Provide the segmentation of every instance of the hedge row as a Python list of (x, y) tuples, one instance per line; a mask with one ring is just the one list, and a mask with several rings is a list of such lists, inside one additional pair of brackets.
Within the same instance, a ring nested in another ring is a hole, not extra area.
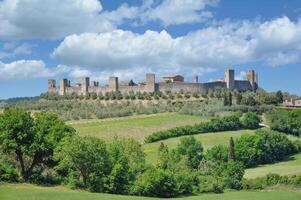
[(230, 116), (222, 117), (212, 119), (208, 122), (204, 122), (199, 124), (182, 126), (183, 127), (178, 127), (163, 131), (156, 132), (148, 136), (145, 140), (146, 143), (150, 143), (174, 137), (182, 136), (187, 135), (191, 135), (209, 132), (215, 132), (233, 130), (237, 130), (243, 128), (243, 126), (238, 116), (234, 115)]

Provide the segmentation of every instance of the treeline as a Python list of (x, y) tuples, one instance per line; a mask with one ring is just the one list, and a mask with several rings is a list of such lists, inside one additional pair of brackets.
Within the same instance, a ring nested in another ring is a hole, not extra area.
[(258, 115), (255, 113), (249, 112), (245, 114), (242, 116), (241, 120), (239, 114), (229, 116), (214, 118), (207, 122), (203, 122), (199, 124), (182, 126), (183, 127), (178, 127), (166, 130), (153, 133), (146, 138), (145, 141), (147, 143), (155, 142), (173, 137), (177, 137), (187, 135), (191, 135), (203, 133), (214, 132), (234, 130), (242, 129), (243, 128), (247, 128), (254, 129), (259, 127), (260, 119)]
[[(202, 144), (192, 136), (181, 138), (179, 143), (175, 149), (170, 149), (161, 142), (158, 152), (158, 161), (154, 164), (146, 164), (142, 146), (133, 139), (116, 138), (111, 142), (106, 142), (100, 139), (91, 137), (79, 137), (72, 128), (66, 125), (54, 114), (43, 112), (32, 115), (27, 111), (20, 109), (6, 109), (0, 116), (0, 181), (9, 182), (26, 182), (45, 185), (67, 185), (72, 188), (80, 188), (95, 192), (161, 197), (173, 197), (205, 192), (214, 192), (219, 193), (226, 189), (243, 189), (245, 182), (243, 178), (245, 166), (274, 162), (282, 159), (287, 155), (301, 150), (301, 145), (291, 143), (284, 134), (267, 130), (259, 130), (255, 135), (246, 135), (235, 141), (231, 138), (228, 146), (216, 146), (204, 152)], [(248, 161), (253, 159), (252, 163)]]
[(105, 104), (97, 101), (93, 102), (76, 100), (66, 100), (50, 101), (46, 100), (34, 101), (22, 101), (17, 103), (10, 107), (20, 108), (30, 110), (52, 112), (56, 113), (65, 121), (69, 120), (90, 119), (101, 119), (105, 118), (129, 116), (135, 114), (150, 114), (168, 112), (178, 112), (182, 114), (196, 115), (204, 117), (214, 117), (222, 115), (227, 115), (233, 111), (237, 111), (246, 112), (251, 111), (261, 113), (271, 110), (273, 106), (264, 105), (260, 106), (247, 106), (243, 105), (223, 106), (220, 100), (213, 99), (211, 100), (181, 101), (172, 101), (168, 100), (163, 102), (155, 103), (151, 102), (145, 103), (136, 103), (128, 101), (124, 102), (116, 102)]
[(271, 129), (289, 134), (295, 135), (296, 136), (300, 136), (301, 134), (301, 110), (289, 110), (281, 109), (277, 109), (266, 113), (266, 117), (268, 122)]

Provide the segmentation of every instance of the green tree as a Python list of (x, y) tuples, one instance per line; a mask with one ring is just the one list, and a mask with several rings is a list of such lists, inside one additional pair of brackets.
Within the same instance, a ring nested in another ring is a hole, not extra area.
[(227, 105), (232, 106), (232, 93), (230, 91), (228, 94), (228, 99), (229, 103), (228, 101), (229, 104)]
[(259, 128), (259, 124), (261, 121), (260, 117), (255, 113), (253, 112), (249, 112), (244, 114), (241, 120), (242, 125), (246, 128), (250, 129), (254, 129)]
[(15, 154), (16, 161), (20, 167), (20, 173), (24, 181), (28, 181), (32, 174), (35, 167), (41, 164), (52, 166), (56, 163), (53, 160), (53, 152), (58, 143), (65, 137), (74, 133), (74, 129), (66, 125), (59, 119), (57, 115), (43, 112), (35, 114), (35, 119), (32, 117), (30, 112), (20, 109), (6, 109), (0, 116), (0, 144), (4, 154)]
[(282, 91), (277, 91), (276, 94), (276, 100), (278, 104), (284, 103), (283, 102), (283, 96)]
[(232, 137), (230, 137), (229, 146), (229, 160), (235, 160), (235, 150), (234, 141)]
[(65, 139), (64, 142), (55, 150), (55, 158), (60, 162), (56, 169), (64, 178), (65, 175), (59, 172), (67, 171), (69, 174), (74, 172), (80, 174), (80, 176), (74, 178), (80, 179), (82, 176), (82, 182), (83, 186), (91, 191), (96, 192), (101, 192), (105, 191), (106, 187), (105, 186), (107, 178), (111, 170), (111, 167), (109, 158), (109, 154), (107, 150), (105, 142), (99, 139), (90, 137), (83, 137), (76, 136)]
[(198, 168), (198, 167), (200, 163), (203, 158), (203, 148), (201, 142), (197, 141), (194, 136), (188, 136), (190, 137), (185, 137), (180, 139), (180, 143), (177, 146), (175, 150), (175, 152), (179, 154), (180, 155), (187, 156), (188, 162), (188, 166), (194, 169)]
[(130, 80), (128, 84), (129, 86), (133, 86), (138, 85), (132, 80)]
[(236, 95), (236, 103), (237, 105), (241, 105), (242, 99), (242, 94), (238, 92)]
[(166, 169), (168, 168), (169, 158), (169, 150), (167, 146), (162, 142), (161, 141), (158, 151), (158, 167), (163, 168), (161, 169)]
[(143, 195), (143, 196), (164, 197), (173, 197), (177, 195), (177, 186), (176, 181), (173, 174), (167, 170), (165, 170), (158, 168), (149, 168), (142, 174), (138, 177), (132, 189), (134, 194)]

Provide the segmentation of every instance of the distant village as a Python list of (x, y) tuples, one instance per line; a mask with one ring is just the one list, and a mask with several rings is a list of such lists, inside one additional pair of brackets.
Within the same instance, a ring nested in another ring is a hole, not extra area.
[(85, 95), (89, 93), (96, 93), (96, 94), (116, 91), (120, 91), (121, 93), (134, 92), (191, 92), (191, 93), (207, 91), (210, 89), (221, 88), (225, 88), (233, 90), (244, 91), (255, 91), (258, 87), (258, 74), (256, 74), (254, 70), (247, 70), (246, 75), (247, 80), (235, 80), (235, 71), (232, 69), (226, 69), (223, 80), (218, 80), (210, 82), (202, 83), (199, 82), (198, 76), (194, 76), (193, 81), (188, 83), (183, 76), (179, 74), (172, 75), (168, 75), (163, 77), (163, 81), (157, 83), (155, 74), (150, 73), (146, 74), (146, 77), (144, 82), (136, 84), (132, 81), (126, 82), (123, 81), (119, 82), (119, 77), (109, 77), (108, 84), (101, 86), (98, 81), (90, 81), (90, 77), (85, 77), (81, 79), (80, 83), (72, 85), (70, 81), (65, 78), (61, 80), (59, 86), (56, 85), (56, 80), (48, 80), (48, 92), (52, 92), (57, 93), (60, 95), (70, 94)]

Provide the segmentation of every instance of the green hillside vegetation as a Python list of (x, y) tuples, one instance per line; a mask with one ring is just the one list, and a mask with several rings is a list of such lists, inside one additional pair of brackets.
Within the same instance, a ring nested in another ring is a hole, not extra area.
[(108, 140), (113, 138), (114, 136), (125, 137), (131, 137), (143, 143), (145, 137), (156, 131), (164, 130), (175, 127), (180, 126), (187, 125), (191, 125), (196, 123), (200, 123), (201, 121), (205, 121), (205, 119), (198, 116), (187, 115), (183, 115), (176, 113), (165, 113), (163, 114), (143, 115), (127, 117), (111, 119), (97, 120), (88, 120), (72, 121), (67, 123), (76, 129), (77, 133), (81, 136), (91, 136), (100, 138)]
[[(31, 200), (35, 199), (42, 200), (53, 200), (51, 199), (60, 200), (158, 200), (162, 198), (139, 197), (131, 196), (125, 196), (108, 194), (90, 193), (85, 191), (75, 190), (71, 190), (67, 188), (63, 187), (43, 187), (25, 184), (12, 184), (8, 185), (0, 185), (0, 199), (11, 200)], [(227, 192), (223, 194), (202, 194), (197, 196), (185, 197), (181, 198), (181, 200), (244, 200), (287, 200), (285, 199), (294, 200), (299, 200), (301, 197), (301, 192), (297, 190), (286, 188), (277, 188), (277, 190), (271, 189), (264, 191), (239, 191)]]
[[(199, 125), (185, 126), (159, 131), (159, 145), (151, 148), (157, 148), (157, 157), (145, 157), (146, 148), (140, 145), (146, 136), (139, 137), (140, 143), (126, 136), (117, 138), (115, 134), (105, 140), (89, 135), (83, 136), (76, 133), (75, 129), (67, 125), (55, 114), (43, 112), (32, 113), (21, 109), (7, 109), (0, 116), (0, 143), (1, 147), (0, 180), (6, 182), (32, 183), (40, 185), (55, 185), (68, 186), (74, 189), (81, 189), (92, 192), (155, 197), (178, 197), (203, 193), (221, 193), (226, 192), (230, 189), (240, 190), (247, 189), (262, 189), (279, 184), (289, 187), (299, 187), (301, 183), (301, 176), (281, 177), (277, 175), (267, 175), (264, 179), (252, 180), (244, 180), (245, 167), (249, 168), (284, 161), (288, 156), (293, 155), (301, 151), (301, 141), (291, 141), (296, 137), (290, 136), (290, 140), (285, 134), (267, 129), (250, 130), (231, 132), (219, 132), (219, 131), (243, 129), (247, 127), (257, 129), (260, 121), (257, 114), (250, 112), (220, 117), (216, 117), (208, 122), (196, 123)], [(137, 126), (149, 129), (154, 125), (162, 127), (170, 122), (175, 123), (175, 118), (179, 121), (176, 126), (187, 117), (192, 117), (172, 113), (166, 115), (129, 117), (122, 119), (114, 119), (89, 122), (97, 124), (92, 131), (103, 128), (96, 123), (120, 121), (116, 127), (122, 129)], [(171, 142), (169, 146), (162, 142), (165, 137), (164, 132), (178, 140), (177, 144)], [(69, 124), (74, 126), (88, 125), (87, 121), (69, 122)], [(214, 136), (221, 134), (220, 138), (210, 138), (210, 134)], [(261, 188), (256, 188), (258, 180)], [(193, 117), (199, 120), (203, 119), (199, 117)], [(175, 138), (182, 135), (186, 137)]]
[[(212, 148), (213, 146), (220, 145), (225, 145), (227, 146), (231, 137), (235, 139), (239, 138), (240, 137), (244, 134), (253, 134), (256, 132), (253, 130), (240, 130), (236, 131), (228, 131), (212, 133), (198, 134), (193, 136), (199, 141), (202, 142), (205, 151), (206, 150)], [(183, 136), (181, 137), (172, 138), (153, 143), (150, 143), (143, 145), (146, 156), (147, 161), (152, 163), (156, 162), (158, 155), (158, 149), (161, 143), (162, 142), (171, 149), (175, 148), (179, 142), (181, 138), (188, 137), (190, 136)]]

